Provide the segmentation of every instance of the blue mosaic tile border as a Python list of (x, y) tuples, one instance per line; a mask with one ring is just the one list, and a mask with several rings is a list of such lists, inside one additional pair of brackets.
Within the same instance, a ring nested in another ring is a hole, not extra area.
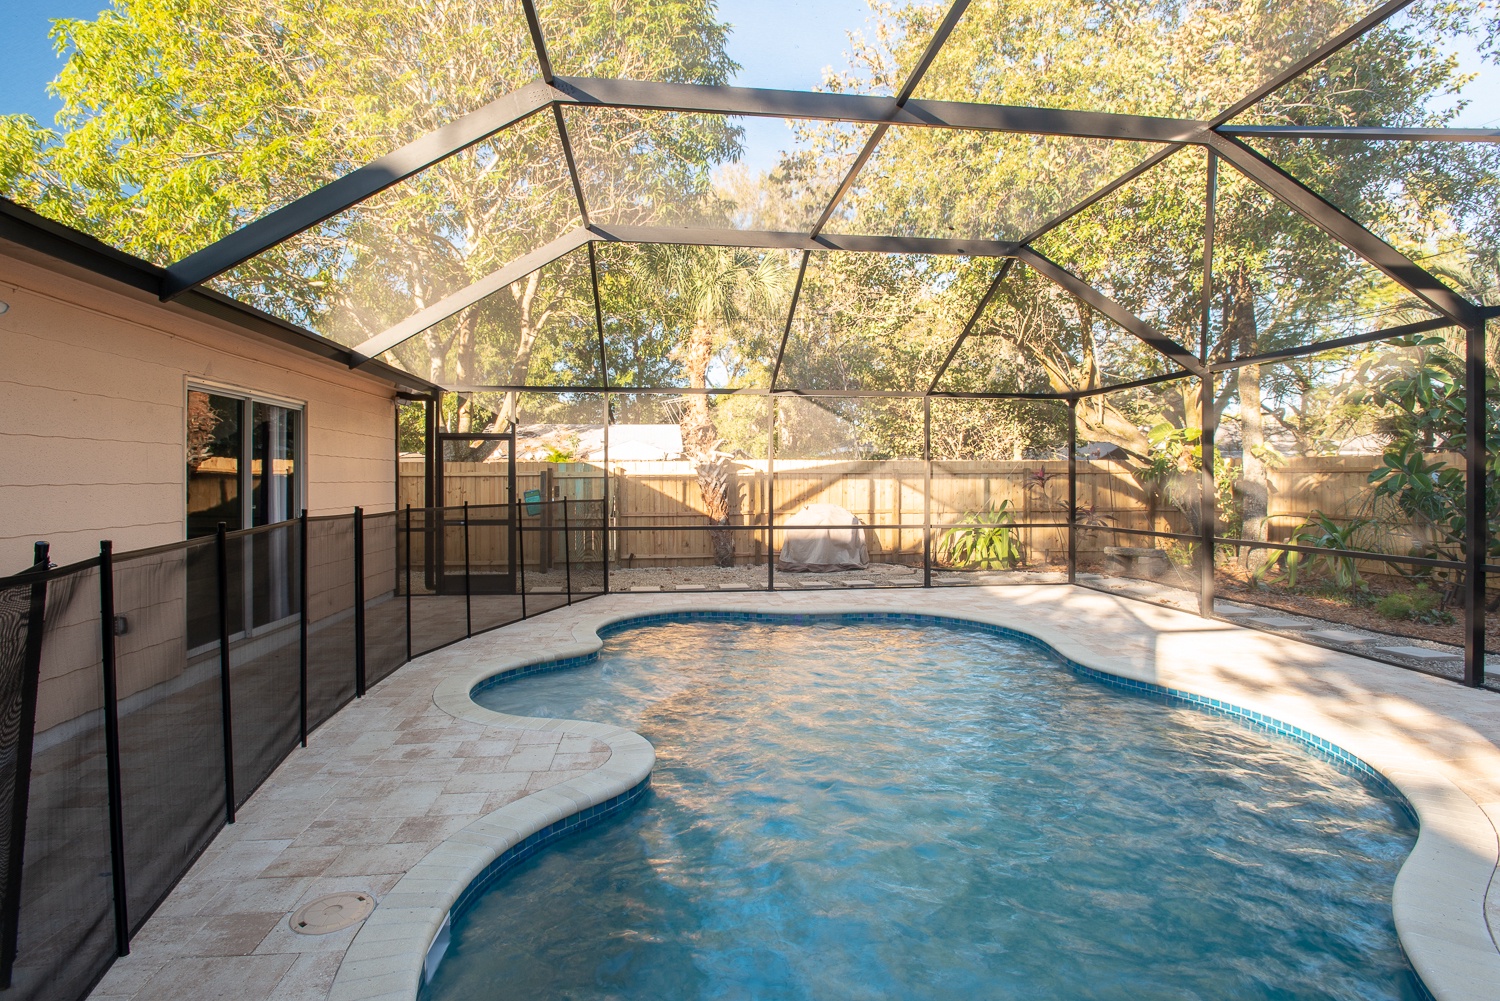
[(449, 910), (450, 921), (457, 921), (501, 874), (510, 868), (529, 858), (554, 841), (599, 823), (611, 816), (628, 808), (650, 787), (650, 775), (630, 789), (587, 809), (559, 820), (532, 834), (503, 852), (469, 883)]
[(549, 660), (505, 670), (484, 679), (470, 689), (470, 698), (500, 684), (525, 676), (551, 671), (564, 670), (593, 663), (599, 658), (598, 651), (590, 654), (555, 660)]
[[(1399, 804), (1414, 825), (1418, 818), (1405, 796), (1383, 775), (1351, 752), (1313, 733), (1258, 712), (1187, 691), (1119, 676), (1082, 665), (1031, 634), (998, 625), (960, 618), (919, 613), (874, 612), (785, 613), (781, 612), (681, 610), (624, 618), (597, 629), (601, 640), (635, 629), (683, 622), (750, 622), (763, 624), (896, 623), (941, 627), (986, 634), (1025, 644), (1060, 661), (1077, 675), (1147, 697), (1171, 703), (1187, 705), (1245, 724), (1252, 729), (1289, 739), (1320, 758), (1354, 774)], [(587, 655), (522, 666), (489, 677), (470, 690), (472, 695), (524, 675), (588, 665), (598, 659), (598, 652)]]

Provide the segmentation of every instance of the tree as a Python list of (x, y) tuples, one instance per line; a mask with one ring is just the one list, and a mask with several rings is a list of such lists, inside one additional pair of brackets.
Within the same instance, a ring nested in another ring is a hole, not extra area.
[[(0, 192), (156, 263), (169, 263), (395, 147), (442, 126), (538, 76), (538, 65), (518, 2), (412, 3), (386, 0), (119, 0), (95, 21), (59, 21), (53, 34), (60, 51), (72, 52), (54, 86), (65, 105), (54, 129), (11, 116), (0, 133)], [(577, 210), (554, 121), (541, 114), (424, 171), (213, 281), (222, 292), (351, 345), (482, 277), (577, 223)], [(723, 51), (727, 27), (715, 20), (710, 0), (663, 0), (625, 5), (605, 0), (542, 0), (554, 64), (605, 75), (721, 84), (736, 67)], [(629, 212), (645, 203), (694, 205), (710, 198), (709, 168), (737, 150), (738, 129), (712, 116), (683, 116), (646, 128), (640, 112), (574, 119), (579, 164), (603, 211)], [(505, 307), (478, 306), (387, 358), (422, 375), (464, 383), (506, 383), (578, 356), (566, 342), (554, 349), (546, 334), (581, 312), (566, 294), (586, 271), (576, 254), (549, 275), (534, 275), (501, 294)], [(628, 170), (616, 170), (608, 155), (617, 143), (635, 138)], [(476, 427), (473, 410), (464, 404), (453, 417), (453, 431)], [(492, 412), (514, 418), (515, 398)]]
[[(747, 378), (760, 384), (769, 379), (774, 331), (785, 321), (795, 271), (787, 254), (732, 248), (655, 245), (611, 252), (600, 297), (609, 303), (611, 341), (629, 346), (630, 365), (611, 384), (678, 384), (696, 390), (738, 385)], [(680, 422), (685, 455), (694, 464), (705, 513), (709, 520), (717, 565), (730, 567), (734, 559), (734, 534), (727, 529), (732, 511), (730, 455), (717, 425), (718, 404), (705, 393), (688, 393), (682, 402)]]

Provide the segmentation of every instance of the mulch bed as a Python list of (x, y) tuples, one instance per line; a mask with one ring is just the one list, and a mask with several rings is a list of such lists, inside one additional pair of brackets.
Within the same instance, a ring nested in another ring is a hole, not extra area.
[[(1314, 593), (1287, 590), (1276, 582), (1253, 587), (1247, 580), (1248, 573), (1221, 565), (1214, 576), (1217, 597), (1339, 623), (1396, 637), (1423, 639), (1463, 647), (1463, 608), (1450, 608), (1457, 620), (1452, 624), (1434, 624), (1382, 616), (1372, 607)], [(1500, 652), (1500, 612), (1486, 615), (1486, 650)], [(1407, 589), (1385, 585), (1378, 577), (1370, 576), (1366, 580), (1371, 606), (1380, 596)]]

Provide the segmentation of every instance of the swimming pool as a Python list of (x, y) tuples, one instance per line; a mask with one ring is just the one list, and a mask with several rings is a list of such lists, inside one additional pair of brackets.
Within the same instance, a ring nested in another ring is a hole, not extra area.
[(637, 729), (658, 747), (652, 792), (628, 814), (567, 840), (506, 872), (454, 924), (449, 954), (423, 996), (444, 1000), (497, 996), (593, 998), (1303, 997), (1416, 998), (1420, 990), (1399, 949), (1390, 917), (1390, 887), (1416, 833), (1400, 803), (1352, 771), (1234, 721), (1133, 694), (1074, 673), (1033, 643), (949, 626), (826, 622), (801, 626), (735, 622), (684, 622), (619, 632), (594, 664), (510, 680), (476, 693), (477, 702), (508, 713), (611, 721)]

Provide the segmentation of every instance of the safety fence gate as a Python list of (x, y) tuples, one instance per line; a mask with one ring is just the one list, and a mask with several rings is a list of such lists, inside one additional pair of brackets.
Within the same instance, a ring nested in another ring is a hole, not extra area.
[[(76, 1001), (85, 996), (215, 836), (283, 760), (336, 712), (414, 657), (455, 641), (604, 591), (602, 503), (558, 500), (495, 513), (458, 508), (310, 517), (128, 553), (115, 553), (106, 541), (95, 558), (61, 568), (50, 565), (46, 543), (38, 543), (34, 567), (0, 581), (0, 998)], [(474, 586), (462, 555), (496, 548), (500, 532), (514, 554), (514, 585), (504, 594)], [(427, 547), (433, 545), (434, 525), (451, 553), (447, 594), (426, 587)]]

